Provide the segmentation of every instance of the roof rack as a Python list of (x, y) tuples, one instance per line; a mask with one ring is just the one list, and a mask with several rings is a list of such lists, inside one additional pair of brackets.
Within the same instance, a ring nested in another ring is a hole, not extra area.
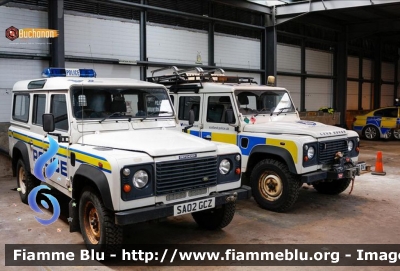
[[(191, 83), (198, 84), (198, 88), (202, 88), (202, 82), (230, 83), (235, 83), (242, 84), (240, 83), (258, 84), (253, 79), (253, 77), (233, 76), (229, 76), (225, 75), (225, 71), (221, 68), (217, 68), (210, 70), (204, 70), (200, 67), (194, 67), (182, 69), (179, 69), (175, 66), (169, 66), (158, 69), (152, 71), (152, 76), (147, 78), (147, 81), (167, 85), (175, 85)], [(172, 70), (172, 74), (168, 74), (159, 76), (154, 76), (154, 74), (166, 70)], [(189, 71), (194, 71), (194, 73), (189, 73)], [(174, 89), (178, 89), (176, 86)]]

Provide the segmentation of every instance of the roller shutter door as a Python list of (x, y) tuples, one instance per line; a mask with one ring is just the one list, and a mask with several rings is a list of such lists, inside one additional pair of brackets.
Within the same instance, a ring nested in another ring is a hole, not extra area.
[(14, 85), (17, 81), (41, 78), (41, 74), (44, 68), (48, 67), (48, 62), (40, 60), (13, 59), (0, 59), (0, 122), (10, 122), (11, 102), (11, 91)]

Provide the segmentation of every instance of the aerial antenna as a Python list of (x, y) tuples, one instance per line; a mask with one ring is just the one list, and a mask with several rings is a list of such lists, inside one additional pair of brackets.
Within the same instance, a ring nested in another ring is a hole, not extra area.
[(94, 62), (91, 48), (91, 47), (90, 43), (89, 46), (91, 57), (93, 69), (94, 71)]
[(82, 106), (81, 107), (81, 122), (82, 120), (81, 127), (82, 127), (81, 134), (82, 141), (81, 142), (82, 147), (84, 144), (83, 140), (84, 136), (84, 106), (87, 106), (87, 102), (86, 98), (84, 94), (83, 85), (83, 81), (81, 84), (81, 95), (78, 96), (78, 105)]

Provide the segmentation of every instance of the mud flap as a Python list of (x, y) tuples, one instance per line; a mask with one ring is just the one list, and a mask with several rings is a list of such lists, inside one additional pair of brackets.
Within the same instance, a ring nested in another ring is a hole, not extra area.
[[(69, 203), (69, 220), (68, 219), (69, 224), (70, 228), (70, 232), (76, 232), (80, 231), (79, 218), (79, 209), (78, 205), (74, 199), (70, 199), (72, 200)], [(72, 217), (72, 221), (70, 221), (71, 219)]]

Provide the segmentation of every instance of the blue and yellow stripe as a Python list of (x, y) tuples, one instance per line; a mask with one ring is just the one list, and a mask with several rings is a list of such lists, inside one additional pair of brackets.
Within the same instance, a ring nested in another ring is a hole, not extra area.
[[(66, 158), (70, 158), (71, 152), (74, 152), (76, 156), (76, 161), (82, 163), (91, 165), (105, 172), (110, 173), (112, 172), (111, 166), (109, 162), (104, 158), (100, 156), (95, 155), (79, 150), (71, 148), (69, 150), (65, 147), (60, 145), (58, 150), (57, 155)], [(35, 147), (46, 149), (49, 147), (49, 143), (43, 141), (37, 138), (26, 135), (15, 131), (9, 130), (7, 135), (28, 144), (32, 144)], [(101, 163), (102, 167), (99, 166), (99, 163)]]

